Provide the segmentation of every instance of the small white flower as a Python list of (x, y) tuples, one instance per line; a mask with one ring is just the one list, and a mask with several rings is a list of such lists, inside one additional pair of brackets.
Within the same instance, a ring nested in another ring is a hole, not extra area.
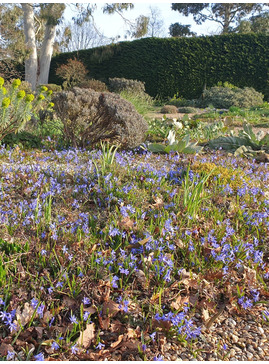
[(167, 138), (169, 143), (169, 145), (171, 145), (175, 143), (175, 132), (172, 130), (170, 130)]
[(175, 118), (175, 121), (173, 118), (173, 123), (176, 129), (182, 129), (183, 128), (183, 124), (181, 122), (177, 122)]

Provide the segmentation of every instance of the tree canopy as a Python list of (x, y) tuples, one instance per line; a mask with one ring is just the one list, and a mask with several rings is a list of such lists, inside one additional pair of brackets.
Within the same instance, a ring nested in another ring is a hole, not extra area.
[(268, 3), (172, 3), (172, 10), (177, 11), (185, 16), (193, 15), (194, 20), (197, 24), (201, 24), (206, 21), (213, 21), (218, 23), (222, 28), (221, 33), (225, 34), (231, 32), (234, 28), (241, 20), (247, 16), (256, 12), (260, 12), (264, 7), (268, 6)]

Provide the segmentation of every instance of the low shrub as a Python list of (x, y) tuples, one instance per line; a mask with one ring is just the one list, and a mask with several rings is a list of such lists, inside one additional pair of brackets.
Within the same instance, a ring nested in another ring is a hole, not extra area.
[(93, 91), (103, 92), (107, 92), (108, 90), (107, 86), (104, 82), (97, 80), (93, 79), (89, 79), (80, 83), (79, 86), (81, 88), (87, 88), (95, 90)]
[(168, 114), (174, 114), (178, 113), (178, 108), (176, 106), (172, 105), (164, 105), (161, 110), (161, 113)]
[(137, 113), (133, 105), (116, 94), (112, 93), (103, 93), (97, 92), (91, 89), (81, 89), (76, 87), (69, 91), (64, 91), (55, 95), (53, 99), (56, 113), (63, 123), (64, 127), (64, 138), (75, 147), (85, 147), (90, 144), (92, 146), (103, 140), (109, 141), (112, 144), (116, 144), (123, 148), (133, 148), (142, 143), (145, 139), (148, 126), (142, 116)]
[(203, 98), (201, 104), (206, 108), (210, 103), (216, 108), (221, 108), (228, 109), (233, 106), (244, 108), (249, 108), (255, 106), (261, 105), (263, 102), (263, 95), (252, 88), (246, 87), (242, 89), (235, 87), (234, 88), (228, 87), (216, 86), (204, 91)]
[(178, 112), (181, 113), (187, 113), (185, 114), (192, 113), (197, 113), (198, 109), (197, 111), (197, 108), (191, 107), (185, 106), (187, 107), (182, 107), (178, 108)]
[(53, 105), (50, 101), (51, 93), (45, 86), (41, 87), (36, 95), (32, 94), (33, 93), (28, 94), (23, 90), (19, 90), (21, 83), (20, 79), (15, 79), (10, 86), (6, 89), (4, 85), (5, 80), (0, 77), (0, 102), (1, 106), (0, 111), (0, 141), (7, 135), (12, 133), (16, 133), (22, 130), (29, 121), (34, 117), (36, 118), (40, 111), (50, 110)]
[(53, 93), (60, 92), (62, 91), (62, 87), (61, 85), (53, 84), (44, 84), (46, 85), (42, 85), (48, 88), (49, 91), (50, 89)]
[(122, 78), (109, 78), (109, 91), (117, 93), (120, 93), (124, 91), (130, 92), (134, 94), (146, 93), (145, 92), (145, 85), (143, 82), (135, 80)]
[(56, 71), (56, 75), (63, 79), (64, 80), (63, 85), (64, 89), (69, 88), (76, 86), (82, 82), (86, 77), (88, 73), (87, 69), (86, 68), (82, 62), (75, 58), (73, 59), (69, 58), (71, 59), (68, 59), (67, 63), (59, 66)]
[(16, 146), (16, 145), (23, 149), (41, 148), (42, 146), (42, 139), (39, 137), (33, 134), (26, 131), (24, 131), (17, 133), (18, 134), (12, 133), (10, 134), (5, 136), (1, 142), (3, 144), (12, 148)]

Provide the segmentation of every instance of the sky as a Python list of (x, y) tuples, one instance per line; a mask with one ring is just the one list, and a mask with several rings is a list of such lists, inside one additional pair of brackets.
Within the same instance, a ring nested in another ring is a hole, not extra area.
[[(216, 23), (208, 21), (201, 25), (197, 25), (193, 20), (192, 16), (186, 17), (182, 15), (178, 12), (171, 9), (171, 2), (140, 2), (134, 1), (134, 8), (123, 12), (123, 15), (128, 19), (133, 21), (141, 15), (150, 16), (150, 7), (157, 8), (160, 10), (160, 17), (164, 23), (164, 36), (169, 36), (169, 26), (174, 23), (178, 22), (184, 24), (191, 24), (191, 30), (199, 35), (209, 35), (218, 33), (219, 28)], [(110, 14), (103, 14), (102, 8), (104, 4), (98, 1), (97, 8), (94, 13), (95, 24), (100, 31), (102, 33), (107, 37), (111, 38), (120, 35), (119, 41), (125, 40), (124, 36), (126, 33), (127, 28), (120, 15), (116, 14), (108, 15)], [(70, 7), (68, 6), (65, 14), (67, 19), (72, 19), (72, 12)]]

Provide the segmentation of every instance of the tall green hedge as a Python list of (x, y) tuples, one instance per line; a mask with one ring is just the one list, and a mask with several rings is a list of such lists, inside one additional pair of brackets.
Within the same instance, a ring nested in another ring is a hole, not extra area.
[(68, 58), (76, 57), (86, 65), (92, 78), (107, 82), (109, 77), (121, 77), (145, 81), (146, 90), (151, 96), (164, 98), (178, 93), (182, 96), (189, 99), (196, 98), (201, 95), (204, 85), (210, 87), (221, 81), (227, 81), (239, 87), (254, 87), (257, 91), (262, 92), (268, 99), (269, 95), (269, 36), (262, 34), (232, 34), (226, 35), (186, 38), (146, 38), (92, 49), (60, 54), (52, 59), (49, 83), (61, 83), (55, 74), (56, 67), (66, 62)]

